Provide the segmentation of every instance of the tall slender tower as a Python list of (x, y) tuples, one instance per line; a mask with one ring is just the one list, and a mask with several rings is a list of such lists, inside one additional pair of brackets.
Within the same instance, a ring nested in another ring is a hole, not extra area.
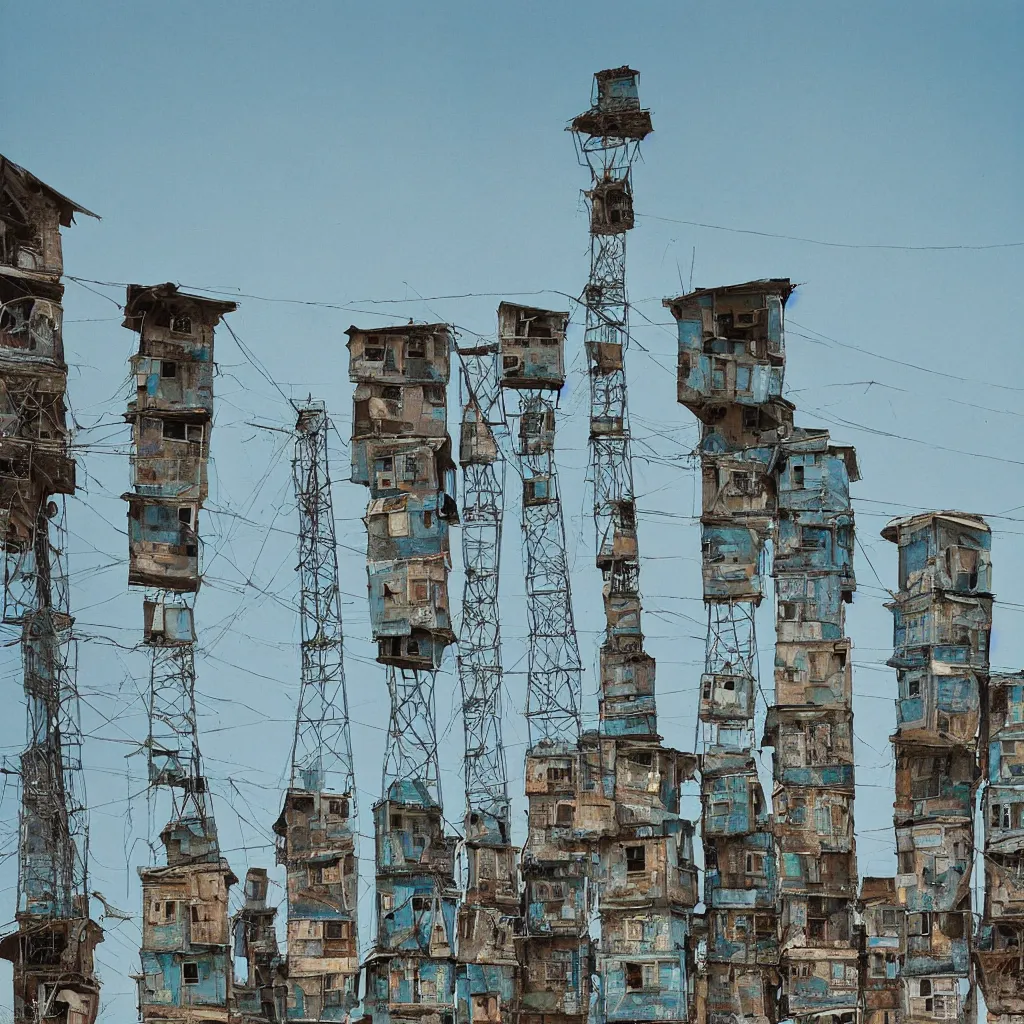
[(768, 713), (763, 744), (773, 747), (773, 808), (781, 890), (781, 1014), (804, 1024), (857, 1022), (860, 1005), (860, 945), (853, 914), (858, 879), (854, 825), (854, 771), (851, 644), (845, 633), (845, 606), (854, 595), (854, 520), (849, 485), (860, 478), (854, 448), (832, 444), (827, 430), (796, 427), (777, 447), (774, 470), (778, 520), (773, 548), (776, 603), (775, 703)]
[(702, 573), (708, 627), (698, 717), (707, 925), (706, 977), (700, 980), (699, 1013), (711, 1024), (732, 1024), (734, 1020), (776, 1021), (778, 946), (778, 884), (771, 818), (753, 759), (755, 698), (759, 686), (755, 613), (764, 596), (765, 545), (772, 534), (778, 504), (773, 471), (779, 444), (792, 433), (793, 406), (781, 397), (784, 366), (783, 306), (791, 291), (789, 280), (771, 280), (693, 292), (665, 303), (679, 324), (678, 398), (700, 421)]
[(516, 939), (519, 934), (518, 850), (512, 844), (506, 761), (502, 737), (502, 703), (503, 689), (498, 588), (506, 464), (495, 433), (505, 425), (498, 373), (498, 345), (491, 344), (458, 350), (462, 368), (463, 404), (459, 457), (463, 484), (461, 519), (465, 577), (458, 665), (461, 686), (465, 742), (466, 813), (464, 823), (469, 880), (460, 910), (457, 979), (457, 1021), (468, 1023), (502, 1020), (513, 1009), (518, 987)]
[(516, 468), (522, 482), (522, 525), (529, 638), (527, 692), (528, 744), (525, 771), (529, 831), (522, 859), (525, 895), (519, 1011), (521, 1024), (580, 1024), (587, 1019), (591, 988), (592, 952), (588, 926), (592, 907), (588, 846), (576, 833), (580, 800), (581, 663), (573, 616), (564, 524), (555, 457), (555, 396), (564, 383), (564, 343), (568, 314), (502, 302), (498, 311), (502, 388), (519, 392)]
[(372, 330), (348, 329), (349, 376), (355, 383), (352, 447), (352, 481), (369, 487), (367, 563), (371, 627), (378, 646), (378, 661), (386, 666), (391, 705), (381, 798), (375, 805), (377, 926), (374, 950), (366, 964), (366, 1008), (374, 1021), (398, 1021), (432, 1011), (442, 1023), (453, 1020), (455, 1008), (455, 921), (457, 898), (454, 876), (455, 839), (444, 834), (438, 762), (433, 682), (447, 646), (454, 642), (448, 601), (449, 525), (457, 521), (446, 394), (453, 337), (447, 325), (410, 325)]
[(142, 1021), (193, 1021), (197, 1015), (225, 1014), (233, 1003), (228, 890), (237, 880), (220, 852), (200, 751), (196, 716), (193, 600), (201, 585), (199, 514), (207, 495), (207, 469), (213, 409), (214, 331), (223, 316), (236, 308), (236, 304), (184, 293), (170, 283), (156, 286), (128, 285), (123, 326), (139, 334), (139, 352), (131, 358), (136, 391), (125, 416), (133, 431), (132, 490), (123, 496), (128, 503), (129, 585), (144, 590), (144, 638), (151, 654), (149, 733), (146, 743), (150, 785), (169, 792), (173, 811), (160, 836), (166, 852), (166, 866), (139, 868), (143, 891), (142, 972), (137, 978)]
[(1014, 1024), (1024, 1019), (1024, 992), (1020, 983), (1024, 975), (1024, 672), (992, 676), (983, 695), (983, 742), (981, 747), (984, 771), (984, 792), (981, 804), (985, 827), (983, 850), (985, 899), (974, 944), (978, 977), (988, 1011), (988, 1024)]
[(62, 345), (62, 261), (60, 228), (72, 225), (75, 212), (95, 216), (0, 155), (0, 544), (4, 557), (3, 622), (20, 628), (28, 722), (26, 747), (17, 764), (2, 770), (19, 778), (17, 929), (0, 938), (0, 955), (13, 963), (13, 1005), (15, 1022), (57, 1021), (61, 1024), (92, 1024), (99, 1010), (99, 984), (93, 968), (94, 948), (102, 939), (102, 931), (90, 918), (87, 878), (88, 827), (81, 759), (81, 736), (68, 586), (63, 496), (75, 492), (75, 461), (70, 457), (65, 405), (67, 369)]
[(681, 784), (694, 773), (694, 758), (663, 746), (657, 731), (654, 659), (645, 652), (641, 621), (640, 564), (630, 443), (625, 357), (629, 336), (625, 274), (626, 234), (634, 226), (631, 173), (641, 142), (651, 130), (650, 112), (641, 109), (637, 88), (638, 73), (625, 67), (596, 73), (591, 108), (571, 123), (579, 154), (590, 171), (590, 278), (586, 288), (586, 351), (590, 392), (590, 448), (594, 487), (596, 563), (603, 576), (606, 629), (600, 652), (599, 732), (583, 740), (588, 769), (603, 781), (604, 813), (580, 823), (599, 857), (595, 878), (599, 902), (601, 937), (597, 958), (599, 1020), (620, 1022), (648, 1020), (656, 1001), (661, 1021), (688, 1021), (693, 1007), (693, 947), (690, 918), (697, 898), (692, 825), (679, 817)]
[(989, 641), (992, 621), (991, 532), (982, 516), (956, 512), (928, 512), (890, 522), (881, 535), (899, 546), (898, 592), (887, 606), (894, 615), (894, 652), (888, 663), (896, 669), (898, 681), (897, 730), (893, 738), (896, 760), (896, 798), (894, 810), (898, 865), (897, 896), (906, 916), (906, 948), (900, 972), (904, 1024), (943, 1020), (974, 1021), (976, 1012), (971, 946), (973, 934), (971, 883), (974, 854), (974, 811), (978, 775), (978, 741), (982, 698), (989, 690)]
[(288, 942), (287, 973), (287, 1020), (304, 1021), (342, 1019), (358, 1004), (358, 873), (355, 837), (356, 793), (344, 666), (340, 588), (327, 442), (330, 425), (323, 402), (309, 400), (298, 409), (293, 475), (299, 520), (301, 683), (291, 763), (291, 777), (282, 812), (274, 827), (278, 837), (278, 860), (287, 868)]

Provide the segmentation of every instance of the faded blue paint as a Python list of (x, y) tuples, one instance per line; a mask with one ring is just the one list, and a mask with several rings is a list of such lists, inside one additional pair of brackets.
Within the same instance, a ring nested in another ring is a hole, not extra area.
[[(685, 954), (681, 952), (673, 956), (650, 954), (641, 956), (629, 954), (605, 961), (601, 969), (600, 1010), (605, 1021), (660, 1021), (687, 1020), (689, 1015)], [(642, 987), (638, 989), (627, 988), (626, 963), (639, 967)]]
[(625, 695), (616, 697), (608, 697), (599, 700), (600, 733), (604, 736), (616, 737), (657, 735), (656, 699), (652, 696)]
[[(160, 358), (137, 355), (132, 358), (133, 371), (138, 379), (144, 377), (144, 382), (137, 385), (138, 398), (129, 404), (129, 411), (151, 411), (199, 412), (213, 416), (213, 362), (196, 360), (177, 360), (168, 357)], [(162, 366), (166, 363), (177, 363), (177, 373), (171, 377), (162, 377)]]
[(797, 512), (779, 519), (773, 574), (824, 572), (837, 573), (845, 579), (845, 589), (851, 590), (855, 588), (853, 567), (854, 547), (853, 515), (827, 514), (812, 512)]
[[(377, 882), (378, 914), (377, 949), (381, 951), (429, 953), (432, 941), (438, 941), (438, 933), (442, 931), (449, 946), (454, 949), (454, 931), (457, 903), (451, 895), (445, 896), (441, 891), (435, 876), (425, 874), (418, 876), (404, 876), (399, 880), (379, 878)], [(382, 900), (389, 898), (393, 909), (385, 910)]]
[[(800, 453), (790, 450), (787, 459), (777, 474), (778, 502), (779, 510), (811, 512), (820, 514), (823, 520), (829, 518), (827, 513), (848, 512), (851, 508), (850, 491), (850, 480), (845, 459), (837, 455), (826, 452), (808, 452)], [(827, 444), (827, 438), (823, 438), (818, 444)], [(850, 525), (852, 528), (852, 513), (850, 513)], [(802, 485), (799, 478), (802, 474)]]
[(825, 640), (843, 640), (844, 613), (843, 609), (844, 595), (849, 593), (843, 576), (836, 573), (826, 573), (813, 576), (779, 576), (776, 580), (776, 591), (779, 603), (791, 606), (793, 614), (786, 614), (790, 609), (780, 609), (782, 619), (820, 624), (821, 638)]
[[(759, 406), (782, 396), (783, 366), (756, 360), (750, 355), (747, 342), (716, 337), (705, 342), (701, 320), (678, 320), (678, 353), (679, 357), (678, 396), (682, 403), (704, 404), (707, 400), (724, 400), (746, 406)], [(701, 305), (710, 305), (714, 302), (710, 295), (699, 299)], [(778, 319), (776, 327), (781, 345), (781, 314), (776, 312)]]
[[(794, 1014), (855, 1006), (857, 1002), (856, 983), (840, 987), (826, 979), (816, 976), (806, 977), (790, 978), (787, 988), (789, 1014)], [(844, 971), (848, 961), (835, 961), (832, 967)], [(852, 962), (856, 969), (856, 961)]]
[(461, 1024), (469, 1024), (473, 1021), (472, 1010), (472, 997), (482, 995), (494, 995), (498, 997), (500, 1011), (505, 1015), (513, 1007), (517, 991), (516, 978), (517, 971), (513, 966), (473, 963), (462, 963), (457, 965), (456, 988), (456, 1001), (457, 1021)]
[(704, 829), (707, 836), (743, 835), (754, 831), (756, 823), (753, 816), (751, 793), (752, 787), (758, 785), (756, 777), (744, 774), (723, 776), (706, 779), (703, 789), (703, 798), (705, 802)]
[[(772, 834), (766, 832), (756, 832), (743, 837), (737, 852), (744, 867), (747, 854), (760, 856), (763, 874), (738, 878), (744, 873), (739, 869), (730, 877), (724, 877), (722, 867), (710, 865), (705, 868), (704, 899), (708, 906), (714, 909), (774, 909), (776, 905), (777, 868)], [(726, 887), (726, 880), (732, 883)]]
[[(367, 988), (364, 1007), (374, 1022), (407, 1021), (406, 1014), (433, 1009), (455, 1011), (454, 981), (454, 964), (451, 960), (404, 956), (388, 957), (375, 957), (367, 964)], [(401, 1013), (402, 1017), (392, 1017), (391, 1009)]]
[[(946, 588), (960, 593), (985, 594), (991, 592), (991, 533), (985, 525), (972, 526), (965, 518), (956, 517), (956, 521), (936, 515), (925, 514), (918, 525), (900, 530), (898, 582), (900, 590), (919, 594), (926, 578), (921, 575), (931, 564), (940, 583), (944, 576)], [(947, 553), (951, 547), (979, 551), (976, 580), (967, 579), (962, 573), (960, 578), (949, 577), (948, 572)]]
[(779, 767), (777, 758), (775, 778), (787, 786), (846, 789), (852, 789), (854, 784), (854, 765), (835, 765), (788, 767)]
[(590, 916), (586, 903), (586, 879), (580, 875), (559, 874), (558, 878), (526, 879), (526, 922), (528, 933), (534, 936), (565, 934), (578, 935), (581, 927), (585, 928)]
[[(140, 1002), (150, 1005), (172, 1007), (203, 1006), (224, 1006), (227, 1000), (228, 978), (228, 961), (226, 953), (201, 951), (183, 952), (141, 950), (142, 976), (139, 982)], [(185, 963), (197, 964), (198, 983), (185, 983), (183, 969)]]
[(948, 940), (951, 947), (945, 952), (932, 951), (928, 937), (907, 936), (907, 951), (900, 968), (901, 977), (912, 976), (916, 977), (955, 974), (967, 975), (969, 969), (970, 957), (967, 938)]
[(758, 570), (764, 546), (763, 539), (759, 532), (741, 525), (723, 524), (702, 524), (702, 551), (704, 600), (713, 598), (758, 599), (763, 595), (763, 582)]

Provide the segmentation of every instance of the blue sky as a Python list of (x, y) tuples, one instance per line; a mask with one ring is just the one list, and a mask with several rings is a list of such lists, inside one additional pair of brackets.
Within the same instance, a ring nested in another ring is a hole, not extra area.
[[(801, 284), (789, 306), (787, 385), (801, 424), (825, 426), (858, 448), (864, 480), (855, 485), (860, 591), (847, 619), (854, 651), (860, 873), (895, 872), (891, 824), (894, 673), (883, 665), (892, 639), (884, 589), (895, 585), (895, 549), (877, 536), (888, 516), (919, 508), (961, 508), (993, 515), (997, 604), (993, 664), (1010, 669), (1024, 664), (1024, 508), (1019, 297), (1024, 248), (932, 250), (848, 248), (693, 226), (683, 221), (853, 245), (980, 245), (1024, 241), (1021, 110), (1024, 9), (1013, 3), (558, 4), (112, 3), (11, 5), (5, 13), (0, 151), (101, 215), (66, 232), (66, 271), (98, 282), (165, 281), (239, 295), (231, 325), (288, 395), (324, 397), (347, 438), (351, 396), (342, 333), (347, 326), (438, 318), (486, 335), (501, 297), (551, 290), (529, 301), (562, 309), (587, 279), (587, 225), (579, 191), (588, 182), (563, 125), (588, 104), (592, 72), (626, 62), (637, 68), (655, 126), (633, 180), (639, 227), (629, 236), (629, 290), (636, 307), (629, 363), (648, 646), (658, 660), (661, 721), (667, 743), (692, 747), (703, 635), (691, 414), (674, 402), (674, 333), (660, 299), (696, 287), (785, 275)], [(252, 429), (251, 421), (290, 427), (290, 408), (221, 331), (210, 509), (202, 518), (207, 579), (197, 605), (202, 731), (223, 843), (236, 873), (273, 862), (267, 834), (279, 807), (298, 683), (294, 511), (283, 436)], [(127, 362), (135, 337), (118, 325), (123, 286), (67, 284), (65, 334), (82, 485), (68, 512), (93, 838), (93, 885), (115, 906), (139, 913), (136, 871), (167, 810), (145, 798), (142, 757), (129, 755), (145, 734), (140, 594), (127, 594), (125, 518)], [(332, 448), (362, 829), (379, 788), (386, 711), (382, 670), (372, 662), (363, 570), (365, 489), (346, 483), (347, 449), (337, 437)], [(597, 647), (602, 616), (586, 490), (586, 398), (578, 310), (574, 305), (560, 451), (588, 713), (594, 721)], [(517, 509), (510, 503), (504, 566), (509, 761), (514, 794), (521, 793), (525, 650)], [(98, 957), (105, 984), (103, 1024), (132, 1019), (137, 921), (111, 925)], [(437, 686), (447, 817), (461, 819), (456, 685), (450, 660)], [(767, 607), (761, 624), (762, 686), (771, 693), (771, 619)], [(6, 647), (0, 667), (12, 698), (21, 686), (17, 647)], [(0, 726), (3, 754), (20, 750), (24, 725), (13, 713)], [(16, 861), (0, 862), (0, 898), (13, 914)], [(363, 896), (372, 889), (372, 844), (362, 842)], [(10, 1005), (7, 965), (0, 965), (0, 1005)], [(17, 799), (8, 785), (2, 818), (12, 821)], [(360, 937), (372, 938), (366, 900)], [(462, 592), (457, 553), (452, 601)]]

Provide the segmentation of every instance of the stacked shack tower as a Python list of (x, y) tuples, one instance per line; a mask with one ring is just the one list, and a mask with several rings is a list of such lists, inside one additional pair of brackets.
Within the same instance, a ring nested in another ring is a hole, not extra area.
[(123, 496), (128, 504), (129, 586), (144, 590), (144, 640), (150, 651), (149, 733), (146, 743), (150, 786), (170, 791), (173, 812), (160, 837), (166, 852), (166, 866), (140, 868), (143, 893), (142, 972), (138, 977), (139, 1010), (142, 1021), (226, 1020), (232, 1006), (232, 954), (228, 916), (228, 888), (237, 881), (221, 854), (200, 753), (196, 718), (194, 600), (201, 583), (199, 514), (206, 499), (210, 432), (213, 414), (214, 332), (222, 317), (236, 308), (236, 304), (184, 293), (171, 283), (156, 286), (128, 285), (123, 326), (139, 334), (139, 349), (130, 362), (136, 387), (125, 418), (132, 425), (132, 490)]
[(591, 107), (570, 124), (581, 158), (592, 174), (586, 197), (590, 212), (590, 277), (585, 290), (586, 321), (585, 338), (590, 396), (590, 444), (597, 564), (603, 576), (606, 629), (600, 652), (599, 735), (585, 737), (583, 786), (594, 792), (578, 827), (595, 844), (601, 935), (597, 962), (599, 1019), (607, 1021), (685, 1021), (690, 1017), (693, 993), (692, 911), (697, 899), (692, 826), (679, 818), (681, 784), (693, 774), (693, 759), (662, 746), (657, 732), (654, 659), (645, 652), (641, 621), (640, 568), (630, 442), (625, 361), (629, 335), (625, 274), (626, 236), (634, 224), (631, 173), (641, 142), (651, 132), (651, 113), (640, 108), (636, 71), (626, 67), (596, 73)]
[(365, 1008), (375, 1023), (416, 1019), (428, 1024), (445, 1024), (453, 1019), (455, 1002), (455, 919), (457, 899), (454, 876), (455, 839), (444, 835), (438, 768), (434, 681), (445, 650), (454, 640), (448, 603), (449, 525), (456, 521), (451, 441), (447, 431), (447, 387), (453, 338), (446, 324), (349, 330), (350, 377), (355, 383), (352, 446), (352, 480), (371, 489), (366, 518), (368, 537), (367, 562), (371, 626), (378, 648), (377, 660), (386, 666), (391, 705), (381, 798), (375, 805), (377, 927), (375, 947), (367, 963)]
[(522, 521), (529, 642), (526, 716), (529, 730), (524, 779), (528, 804), (528, 835), (522, 858), (525, 921), (521, 945), (519, 1024), (584, 1024), (589, 1014), (592, 960), (589, 926), (592, 901), (589, 874), (589, 850), (576, 822), (584, 801), (580, 791), (581, 663), (573, 616), (564, 524), (555, 457), (555, 398), (565, 381), (564, 344), (568, 314), (504, 303), (498, 309), (502, 388), (519, 392), (516, 467), (522, 481)]
[(311, 399), (297, 408), (295, 451), (292, 465), (299, 524), (301, 683), (291, 761), (290, 781), (281, 815), (273, 827), (278, 837), (278, 860), (287, 870), (287, 1021), (344, 1020), (358, 1003), (358, 870), (356, 850), (356, 792), (344, 665), (340, 585), (327, 442), (330, 423), (323, 403)]
[(906, 951), (900, 971), (903, 1022), (974, 1019), (975, 1009), (971, 947), (972, 932), (971, 879), (974, 854), (974, 813), (982, 694), (987, 694), (992, 613), (990, 529), (980, 516), (956, 512), (926, 513), (890, 522), (881, 535), (899, 546), (898, 592), (888, 606), (894, 615), (894, 653), (888, 663), (898, 671), (897, 731), (892, 739), (896, 758), (896, 795), (894, 819), (898, 856), (897, 895), (906, 916)]
[(755, 698), (759, 686), (755, 613), (764, 595), (765, 542), (770, 538), (777, 509), (774, 469), (779, 445), (792, 431), (793, 406), (781, 397), (784, 371), (783, 306), (791, 290), (789, 280), (768, 280), (715, 289), (701, 289), (665, 303), (679, 323), (678, 400), (700, 420), (703, 594), (709, 617), (698, 717), (707, 927), (706, 985), (701, 986), (708, 1024), (730, 1024), (737, 1019), (764, 1022), (777, 1019), (775, 1001), (778, 966), (778, 885), (771, 819), (753, 757)]
[(1022, 1024), (1024, 1020), (1024, 918), (1024, 671), (1008, 675), (996, 675), (989, 682), (982, 717), (985, 794), (983, 799), (985, 903), (975, 943), (975, 957), (980, 985), (986, 1002), (990, 1024)]
[(60, 228), (72, 225), (75, 212), (95, 216), (0, 155), (0, 542), (4, 557), (3, 621), (20, 629), (27, 716), (27, 745), (18, 762), (3, 772), (19, 777), (17, 929), (0, 939), (0, 955), (13, 963), (13, 1006), (15, 1022), (58, 1021), (65, 1024), (93, 1024), (99, 1010), (99, 986), (93, 967), (94, 948), (102, 939), (101, 929), (90, 920), (87, 880), (88, 827), (81, 759), (81, 738), (67, 572), (63, 496), (75, 493), (75, 461), (70, 457), (65, 402), (67, 372), (62, 343), (62, 257)]
[(498, 589), (506, 464), (495, 432), (505, 429), (498, 370), (498, 344), (492, 343), (459, 349), (464, 393), (459, 455), (463, 484), (461, 518), (465, 577), (458, 665), (461, 686), (465, 744), (464, 762), (466, 801), (464, 828), (468, 878), (458, 922), (457, 1021), (472, 1024), (508, 1019), (518, 993), (516, 940), (521, 930), (519, 921), (518, 850), (512, 845), (507, 770), (502, 734), (502, 670)]
[(857, 1024), (860, 988), (860, 944), (853, 916), (858, 881), (854, 832), (854, 773), (851, 641), (845, 636), (845, 605), (854, 597), (854, 519), (849, 485), (860, 478), (854, 448), (832, 444), (826, 429), (796, 428), (778, 443), (774, 464), (777, 517), (773, 563), (776, 597), (775, 705), (768, 712), (763, 745), (773, 747), (773, 809), (781, 893), (781, 1015), (809, 1024)]

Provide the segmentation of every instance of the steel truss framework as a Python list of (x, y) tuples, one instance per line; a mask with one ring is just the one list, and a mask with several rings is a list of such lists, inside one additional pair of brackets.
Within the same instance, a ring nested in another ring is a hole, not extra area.
[(539, 391), (525, 391), (520, 394), (517, 467), (523, 481), (522, 523), (528, 622), (530, 638), (528, 653), (527, 717), (530, 749), (541, 747), (575, 749), (581, 730), (582, 669), (572, 609), (570, 575), (567, 561), (565, 531), (554, 453), (555, 403), (549, 395)]
[(323, 402), (308, 402), (299, 409), (293, 473), (299, 516), (299, 553), (301, 653), (301, 687), (292, 757), (292, 787), (315, 791), (327, 789), (355, 797), (355, 780), (343, 655), (343, 633), (336, 540), (327, 450), (328, 420)]
[(503, 418), (497, 366), (497, 345), (461, 353), (463, 389), (463, 435), (480, 430), (490, 443), (474, 447), (462, 457), (462, 543), (465, 577), (458, 665), (462, 694), (465, 737), (465, 777), (467, 822), (475, 818), (476, 830), (495, 830), (498, 838), (507, 842), (510, 835), (510, 812), (505, 753), (502, 738), (502, 693), (503, 685), (498, 594), (505, 477), (505, 462), (493, 434)]
[(88, 824), (81, 756), (82, 738), (76, 676), (76, 661), (69, 607), (65, 549), (64, 500), (38, 510), (30, 558), (23, 552), (9, 552), (10, 609), (17, 607), (19, 613), (5, 621), (21, 625), (24, 685), (27, 702), (27, 746), (20, 759), (22, 806), (20, 822), (18, 912), (63, 918), (79, 916), (87, 891)]
[(436, 671), (403, 668), (388, 664), (386, 668), (390, 705), (388, 744), (382, 774), (382, 792), (385, 796), (402, 791), (403, 783), (415, 783), (417, 789), (437, 807), (441, 806), (437, 741), (435, 695)]

